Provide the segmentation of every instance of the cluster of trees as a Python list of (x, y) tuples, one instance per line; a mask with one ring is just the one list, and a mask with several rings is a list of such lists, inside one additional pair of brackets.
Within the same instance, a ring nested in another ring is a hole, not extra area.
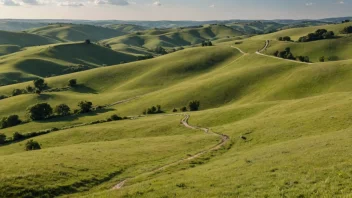
[(348, 26), (344, 28), (341, 32), (343, 34), (351, 34), (352, 32), (352, 26)]
[(67, 74), (79, 72), (89, 70), (94, 68), (95, 67), (84, 65), (80, 65), (76, 66), (70, 66), (64, 69), (63, 69), (61, 73), (63, 74)]
[(342, 23), (347, 23), (351, 21), (352, 20), (343, 20)]
[(279, 37), (278, 40), (281, 41), (291, 41), (291, 37), (287, 36), (283, 36), (285, 37)]
[(155, 58), (151, 55), (145, 55), (143, 56), (139, 56), (138, 55), (137, 60), (145, 60)]
[(41, 148), (40, 144), (36, 141), (32, 140), (29, 140), (25, 145), (25, 150), (28, 151), (36, 150), (40, 150)]
[(154, 52), (159, 54), (163, 55), (167, 54), (167, 52), (163, 47), (159, 46), (157, 46), (154, 50)]
[(280, 58), (292, 60), (297, 60), (303, 62), (310, 62), (309, 57), (307, 56), (299, 56), (295, 57), (292, 53), (290, 48), (288, 47), (283, 51), (276, 51), (273, 55)]
[(323, 56), (319, 58), (319, 61), (322, 62), (331, 61), (335, 61), (339, 60), (339, 57), (337, 56), (331, 56), (327, 58), (324, 56)]
[[(198, 111), (200, 107), (200, 101), (196, 100), (192, 101), (190, 101), (188, 105), (190, 111)], [(182, 112), (187, 112), (188, 110), (189, 109), (185, 106), (183, 107), (181, 107), (180, 110)], [(173, 112), (177, 112), (179, 111), (175, 108), (174, 107)]]
[(209, 40), (207, 41), (203, 41), (202, 44), (203, 47), (208, 46), (213, 46), (212, 42)]
[[(66, 116), (71, 115), (71, 110), (69, 106), (65, 104), (61, 104), (56, 106), (54, 109), (47, 103), (40, 103), (30, 107), (27, 109), (29, 116), (31, 120), (44, 120), (49, 118), (53, 116), (53, 115), (60, 116)], [(93, 103), (88, 101), (82, 101), (78, 103), (78, 105), (79, 109), (74, 110), (75, 115), (76, 114), (81, 114), (91, 112), (93, 108)]]
[[(2, 133), (0, 133), (0, 145), (6, 144), (7, 142), (12, 140), (13, 141), (17, 141), (22, 140), (26, 138), (25, 136), (17, 132), (16, 131), (13, 135), (12, 139), (8, 140), (7, 139), (6, 135)], [(32, 140), (29, 140), (25, 145), (25, 149), (26, 151), (37, 150), (41, 149), (41, 148), (40, 144), (36, 141)]]
[(20, 120), (18, 115), (11, 115), (7, 117), (3, 117), (0, 121), (0, 128), (2, 129), (10, 127), (16, 126), (22, 123), (22, 121)]
[(157, 106), (152, 106), (152, 107), (145, 110), (143, 112), (144, 115), (151, 114), (156, 114), (163, 113), (165, 112), (161, 110), (161, 105), (155, 105)]
[(314, 33), (310, 33), (306, 36), (300, 37), (298, 41), (301, 42), (307, 42), (319, 40), (325, 39), (329, 39), (334, 38), (335, 35), (333, 31), (328, 31), (325, 29), (319, 29)]

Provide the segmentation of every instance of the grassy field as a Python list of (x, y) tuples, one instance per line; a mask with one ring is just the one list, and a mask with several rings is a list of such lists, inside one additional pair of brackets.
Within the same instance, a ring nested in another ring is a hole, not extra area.
[(0, 31), (0, 45), (16, 45), (21, 47), (36, 46), (50, 44), (57, 43), (58, 41), (54, 39), (49, 38), (37, 35), (24, 32), (16, 32)]
[[(266, 40), (274, 40), (279, 35), (299, 37), (322, 27), (310, 27), (281, 31), (276, 33), (248, 38), (221, 38), (228, 33), (219, 33), (219, 38), (225, 39), (210, 47), (194, 47), (152, 59), (107, 67), (98, 67), (101, 63), (86, 59), (81, 59), (96, 65), (96, 69), (44, 79), (52, 89), (65, 87), (70, 79), (77, 78), (79, 86), (66, 91), (23, 95), (0, 100), (0, 118), (16, 113), (23, 120), (28, 120), (27, 107), (40, 102), (46, 102), (53, 106), (64, 103), (76, 110), (78, 102), (85, 100), (92, 101), (95, 106), (111, 104), (127, 99), (132, 100), (90, 113), (28, 123), (0, 130), (4, 134), (10, 138), (14, 132), (29, 133), (53, 128), (74, 127), (69, 129), (56, 131), (32, 138), (41, 144), (42, 150), (28, 152), (24, 150), (26, 140), (5, 145), (0, 148), (0, 197), (50, 197), (54, 196), (75, 197), (345, 197), (352, 196), (351, 180), (352, 174), (351, 147), (352, 60), (349, 54), (349, 36), (306, 43), (295, 43), (272, 41), (266, 53), (270, 54), (272, 50), (290, 47), (295, 55), (309, 55), (315, 63), (309, 65), (260, 55), (255, 52), (263, 47)], [(226, 135), (231, 139), (221, 150), (208, 151), (220, 142), (220, 138), (214, 134), (188, 128), (179, 123), (185, 113), (172, 113), (173, 108), (185, 107), (192, 100), (200, 100), (200, 111), (186, 113), (191, 116), (189, 122), (191, 126), (210, 127), (213, 132)], [(53, 45), (48, 49), (36, 47), (0, 57), (7, 61), (18, 54), (41, 50), (57, 60), (73, 60), (65, 52), (80, 52), (87, 46), (75, 43), (66, 45)], [(161, 30), (149, 30), (137, 37), (150, 38), (174, 35), (173, 29)], [(114, 114), (133, 117), (132, 119), (82, 126), (88, 123), (105, 119)], [(0, 95), (10, 95), (14, 88), (24, 88), (33, 82), (28, 82), (0, 87)], [(142, 112), (153, 105), (161, 105), (164, 114), (141, 116)], [(337, 61), (321, 63), (315, 60), (326, 53), (342, 57)], [(139, 47), (145, 49), (153, 43), (132, 39)], [(340, 30), (345, 24), (322, 26), (330, 30)], [(122, 181), (126, 181), (121, 189), (110, 190)], [(200, 152), (204, 154), (187, 161), (179, 161), (193, 156)], [(89, 47), (112, 51), (112, 50), (93, 45)], [(172, 166), (158, 170), (168, 164)], [(104, 57), (105, 51), (98, 57)], [(198, 31), (204, 31), (205, 26)], [(245, 52), (241, 53), (236, 47)]]

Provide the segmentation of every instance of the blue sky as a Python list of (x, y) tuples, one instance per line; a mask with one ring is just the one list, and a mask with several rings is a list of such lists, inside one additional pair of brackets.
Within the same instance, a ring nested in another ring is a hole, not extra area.
[(331, 17), (348, 16), (352, 15), (352, 0), (0, 0), (0, 18), (35, 18), (58, 19), (92, 19), (96, 20), (101, 19), (134, 20), (206, 20), (239, 19), (313, 19)]

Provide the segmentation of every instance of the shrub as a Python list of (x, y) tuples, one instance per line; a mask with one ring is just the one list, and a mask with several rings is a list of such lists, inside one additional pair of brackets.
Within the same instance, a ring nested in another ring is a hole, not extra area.
[(213, 46), (212, 42), (210, 41), (203, 41), (202, 44), (203, 48), (205, 46)]
[(40, 95), (41, 94), (41, 90), (37, 89), (35, 91), (36, 94)]
[(65, 116), (70, 115), (70, 111), (71, 111), (69, 106), (65, 104), (61, 104), (57, 106), (56, 106), (54, 111), (57, 115), (61, 116)]
[(47, 103), (40, 103), (28, 108), (27, 110), (31, 119), (34, 120), (43, 120), (48, 118), (52, 115), (53, 111), (53, 110), (49, 104)]
[(200, 106), (200, 101), (196, 100), (189, 102), (189, 106), (188, 104), (190, 111), (198, 111)]
[(4, 144), (6, 141), (6, 135), (2, 133), (0, 133), (0, 144)]
[(121, 120), (123, 119), (116, 114), (113, 115), (109, 118), (114, 121)]
[(184, 107), (180, 108), (181, 113), (182, 112), (186, 112), (187, 110), (188, 112), (187, 107)]
[(85, 42), (85, 44), (91, 44), (91, 43), (90, 39), (86, 39)]
[(154, 51), (155, 52), (159, 54), (163, 54), (161, 55), (167, 54), (167, 52), (163, 47), (159, 46), (157, 46)]
[(86, 113), (91, 112), (93, 104), (91, 103), (93, 102), (85, 101), (81, 101), (81, 103), (80, 101), (78, 105), (80, 108), (79, 113)]
[(32, 93), (36, 90), (31, 86), (29, 84), (26, 88), (26, 90), (28, 93)]
[(325, 62), (325, 57), (323, 56), (319, 58), (320, 63), (321, 62)]
[(334, 37), (335, 35), (333, 31), (328, 31), (325, 29), (319, 29), (314, 33), (310, 33), (306, 36), (301, 37), (298, 41), (301, 42), (306, 42), (320, 40), (325, 39), (329, 39)]
[(24, 135), (18, 132), (15, 132), (13, 135), (13, 141), (18, 141), (23, 139), (26, 137)]
[(67, 84), (71, 87), (75, 87), (77, 84), (77, 80), (75, 79), (71, 79), (70, 81), (69, 79), (69, 84)]
[(12, 96), (15, 96), (20, 95), (24, 93), (23, 90), (19, 89), (14, 89), (12, 93)]
[(156, 114), (163, 113), (165, 112), (161, 110), (161, 106), (159, 105), (155, 106), (151, 106), (153, 107), (149, 108), (143, 112), (144, 115), (149, 114)]
[(174, 113), (179, 111), (175, 108), (173, 110)]
[(352, 26), (347, 26), (349, 27), (345, 27), (341, 32), (343, 34), (351, 34), (352, 32)]
[(0, 95), (0, 100), (2, 100), (8, 98), (8, 96), (4, 95)]
[(26, 143), (25, 148), (26, 151), (36, 150), (40, 150), (41, 148), (40, 144), (36, 141), (32, 140), (30, 140)]
[(38, 79), (33, 81), (34, 85), (35, 88), (41, 91), (45, 90), (47, 88), (47, 84), (46, 84), (44, 79)]
[(297, 59), (298, 60), (302, 62), (310, 62), (309, 57), (307, 56), (298, 56)]
[(18, 125), (23, 121), (20, 120), (18, 115), (11, 115), (8, 117), (1, 118), (3, 119), (0, 122), (0, 127), (2, 128), (6, 128)]
[(285, 37), (279, 37), (278, 40), (281, 41), (291, 41), (291, 37), (287, 36), (283, 36)]

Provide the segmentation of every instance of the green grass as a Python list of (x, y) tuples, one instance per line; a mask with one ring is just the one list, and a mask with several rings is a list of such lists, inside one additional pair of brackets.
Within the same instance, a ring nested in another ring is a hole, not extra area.
[(20, 47), (16, 45), (0, 45), (0, 56), (6, 55), (9, 54), (16, 52), (20, 50)]
[(124, 33), (130, 33), (139, 31), (143, 31), (148, 29), (147, 27), (139, 26), (140, 25), (124, 24), (112, 24), (110, 25), (104, 25), (104, 27), (105, 27), (113, 29), (120, 31)]
[(37, 35), (29, 33), (23, 32), (14, 32), (0, 31), (0, 45), (16, 45), (22, 47), (34, 46), (50, 44), (55, 43), (59, 42), (58, 41), (53, 39)]
[[(267, 51), (291, 45), (293, 53), (304, 52), (315, 58), (334, 45), (328, 53), (335, 53), (346, 59), (333, 62), (305, 64), (276, 59), (255, 54), (273, 34), (243, 39), (225, 40), (212, 47), (194, 47), (153, 59), (106, 67), (46, 79), (50, 87), (64, 87), (71, 78), (76, 78), (81, 86), (68, 91), (48, 93), (40, 95), (28, 94), (0, 100), (0, 117), (16, 114), (26, 120), (26, 108), (38, 102), (47, 102), (53, 106), (64, 102), (74, 110), (80, 100), (92, 101), (94, 105), (103, 105), (138, 96), (135, 100), (96, 112), (25, 124), (0, 130), (9, 137), (15, 132), (29, 132), (75, 125), (105, 119), (115, 113), (121, 116), (137, 116), (136, 120), (128, 120), (85, 126), (54, 132), (33, 138), (43, 146), (40, 151), (24, 152), (24, 141), (0, 147), (0, 195), (4, 197), (13, 196), (63, 195), (70, 197), (165, 197), (169, 196), (182, 197), (338, 197), (351, 196), (351, 147), (352, 60), (342, 47), (351, 37), (345, 36), (337, 39), (303, 43), (272, 42)], [(220, 151), (208, 153), (199, 158), (155, 172), (153, 170), (210, 148), (219, 143), (219, 137), (183, 127), (180, 123), (181, 115), (158, 115), (138, 117), (144, 109), (159, 104), (166, 113), (171, 113), (172, 109), (186, 106), (190, 100), (200, 100), (201, 108), (199, 112), (188, 112), (191, 116), (189, 122), (192, 126), (211, 127), (212, 131), (228, 135), (231, 141)], [(25, 88), (29, 82), (0, 87), (0, 94), (10, 94), (14, 88)], [(297, 36), (311, 32), (310, 27), (276, 33), (275, 37), (288, 31)], [(167, 30), (149, 30), (148, 35), (170, 34)], [(129, 177), (122, 189), (112, 191), (112, 187)], [(231, 45), (241, 48), (249, 54), (243, 55)], [(342, 25), (329, 25), (328, 29), (339, 29)], [(17, 52), (6, 57), (21, 53)]]

